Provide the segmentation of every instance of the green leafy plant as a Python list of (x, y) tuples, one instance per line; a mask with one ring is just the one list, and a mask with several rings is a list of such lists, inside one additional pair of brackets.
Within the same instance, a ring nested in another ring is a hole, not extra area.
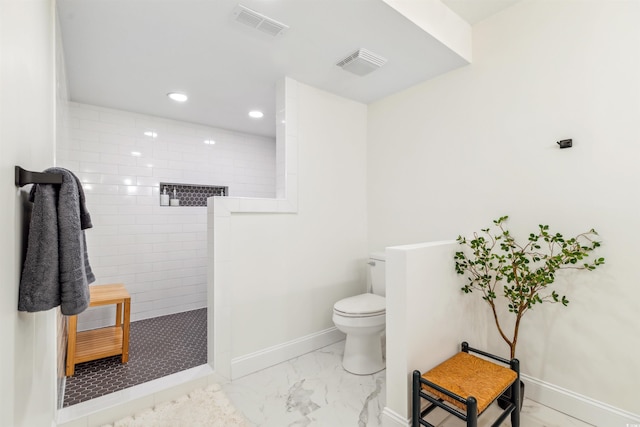
[[(481, 292), (483, 300), (489, 304), (500, 336), (509, 345), (511, 358), (515, 357), (520, 324), (523, 316), (535, 306), (546, 302), (557, 303), (567, 306), (569, 302), (565, 295), (560, 295), (549, 287), (555, 282), (557, 271), (565, 269), (572, 269), (592, 271), (605, 262), (604, 258), (589, 259), (593, 252), (602, 243), (596, 239), (597, 233), (593, 229), (566, 240), (561, 233), (551, 233), (548, 225), (539, 225), (539, 232), (529, 234), (528, 241), (524, 244), (518, 243), (506, 227), (507, 215), (493, 221), (495, 227), (483, 229), (470, 240), (459, 235), (457, 242), (464, 248), (454, 254), (455, 266), (457, 274), (466, 275), (468, 282), (461, 288), (464, 293)], [(497, 306), (501, 297), (505, 298), (509, 312), (516, 316), (512, 336), (508, 337), (499, 319)]]

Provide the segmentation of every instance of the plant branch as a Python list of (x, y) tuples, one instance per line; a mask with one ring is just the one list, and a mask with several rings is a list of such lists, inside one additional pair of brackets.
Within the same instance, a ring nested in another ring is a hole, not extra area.
[(509, 339), (503, 331), (500, 324), (499, 318), (497, 314), (495, 303), (493, 301), (489, 301), (489, 304), (492, 310), (492, 311), (494, 318), (495, 323), (497, 327), (499, 333), (503, 339), (510, 347), (513, 345), (512, 340)]
[[(490, 228), (482, 229), (482, 234), (474, 233), (471, 241), (459, 235), (457, 242), (472, 253), (468, 255), (464, 250), (455, 253), (456, 273), (467, 275), (468, 283), (461, 289), (466, 293), (471, 293), (475, 290), (482, 292), (482, 297), (490, 306), (498, 332), (510, 348), (512, 357), (514, 357), (522, 318), (536, 304), (561, 302), (565, 307), (569, 302), (565, 296), (560, 297), (554, 290), (549, 293), (543, 292), (553, 284), (558, 271), (565, 269), (585, 270), (592, 271), (604, 263), (604, 258), (597, 258), (590, 262), (585, 262), (591, 254), (602, 243), (592, 238), (598, 234), (593, 229), (566, 240), (561, 233), (550, 233), (548, 225), (539, 225), (539, 232), (529, 234), (528, 242), (523, 245), (516, 242), (505, 225), (508, 215), (493, 221), (496, 231), (492, 233)], [(516, 317), (512, 338), (507, 337), (501, 325), (496, 302), (500, 296), (495, 292), (499, 284), (502, 284), (502, 296), (507, 301), (509, 312), (513, 313)], [(540, 248), (542, 243), (546, 250)]]

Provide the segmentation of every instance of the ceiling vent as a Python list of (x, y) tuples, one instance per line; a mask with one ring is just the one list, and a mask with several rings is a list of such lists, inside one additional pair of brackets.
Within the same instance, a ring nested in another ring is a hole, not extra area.
[(238, 5), (234, 9), (235, 22), (236, 21), (261, 31), (274, 37), (281, 35), (290, 27), (266, 16), (265, 16), (257, 12), (242, 5)]
[(360, 76), (363, 76), (379, 68), (387, 62), (386, 59), (366, 49), (361, 48), (337, 63), (336, 65), (341, 67), (345, 70)]

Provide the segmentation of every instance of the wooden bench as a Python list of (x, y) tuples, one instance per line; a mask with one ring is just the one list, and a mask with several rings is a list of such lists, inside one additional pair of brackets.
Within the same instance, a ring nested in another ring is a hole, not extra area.
[(66, 375), (71, 377), (74, 373), (76, 364), (84, 362), (122, 354), (121, 362), (126, 364), (128, 360), (129, 344), (130, 314), (130, 296), (123, 284), (90, 285), (90, 307), (101, 306), (115, 304), (116, 308), (115, 325), (98, 329), (77, 332), (77, 315), (69, 316), (66, 368)]

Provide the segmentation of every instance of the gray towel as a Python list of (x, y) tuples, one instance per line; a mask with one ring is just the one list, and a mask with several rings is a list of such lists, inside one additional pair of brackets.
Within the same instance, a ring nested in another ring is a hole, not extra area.
[(22, 311), (34, 312), (47, 310), (60, 305), (62, 313), (66, 315), (75, 315), (85, 310), (89, 304), (89, 284), (95, 280), (88, 259), (84, 229), (92, 227), (91, 219), (85, 205), (85, 197), (79, 179), (71, 172), (62, 168), (49, 168), (44, 172), (62, 175), (63, 181), (61, 185), (36, 184), (31, 188), (30, 199), (34, 204), (30, 224), (27, 252), (20, 285), (18, 309)]

